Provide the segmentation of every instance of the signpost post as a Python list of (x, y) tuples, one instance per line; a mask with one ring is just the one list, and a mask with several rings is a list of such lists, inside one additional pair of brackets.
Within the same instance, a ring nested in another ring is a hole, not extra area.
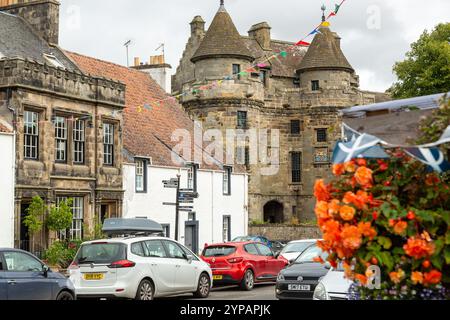
[(169, 180), (163, 180), (164, 188), (176, 189), (176, 203), (167, 202), (163, 202), (163, 205), (171, 206), (175, 206), (175, 211), (176, 215), (175, 220), (175, 240), (179, 241), (178, 240), (179, 234), (179, 216), (180, 212), (192, 212), (194, 208), (193, 206), (194, 202), (194, 199), (198, 198), (199, 194), (190, 189), (180, 189), (180, 183), (181, 175), (177, 175), (177, 177)]

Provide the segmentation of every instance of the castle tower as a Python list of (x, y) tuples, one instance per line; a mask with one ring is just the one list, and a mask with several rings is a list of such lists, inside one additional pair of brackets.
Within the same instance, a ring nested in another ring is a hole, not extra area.
[(35, 30), (38, 34), (51, 44), (58, 44), (59, 38), (59, 1), (55, 0), (0, 0), (0, 11), (6, 12), (15, 15), (17, 15), (25, 19)]

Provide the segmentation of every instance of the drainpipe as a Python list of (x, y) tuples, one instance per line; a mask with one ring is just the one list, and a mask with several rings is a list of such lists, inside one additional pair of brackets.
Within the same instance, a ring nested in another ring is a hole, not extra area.
[(212, 243), (215, 243), (214, 236), (214, 171), (211, 171), (211, 212), (212, 218), (211, 223), (212, 239)]

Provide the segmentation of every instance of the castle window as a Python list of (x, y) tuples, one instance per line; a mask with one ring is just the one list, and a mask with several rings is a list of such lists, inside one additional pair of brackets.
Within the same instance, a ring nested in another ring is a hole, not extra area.
[(292, 183), (301, 183), (302, 179), (301, 171), (302, 167), (302, 153), (300, 152), (292, 152), (291, 155), (291, 161), (292, 179)]
[(267, 77), (267, 70), (261, 70), (259, 76), (261, 81), (265, 87), (267, 86), (267, 82), (268, 78)]
[(237, 79), (240, 80), (241, 78), (240, 74), (241, 70), (241, 66), (238, 64), (233, 64), (232, 67), (233, 75), (237, 75)]
[(247, 112), (245, 111), (238, 111), (237, 114), (237, 127), (241, 129), (246, 129), (247, 127)]
[(104, 123), (103, 126), (103, 133), (104, 155), (104, 165), (111, 166), (114, 164), (114, 125), (110, 123)]
[(312, 82), (311, 80), (312, 90), (313, 91), (318, 91), (320, 89), (319, 84), (319, 80), (313, 80)]
[(39, 133), (39, 114), (35, 112), (29, 111), (25, 111), (24, 114), (24, 155), (25, 159), (29, 159), (38, 160)]
[(316, 129), (316, 141), (319, 142), (327, 142), (327, 129), (323, 128), (319, 128), (321, 129)]
[(74, 148), (73, 151), (74, 163), (78, 164), (82, 164), (84, 163), (85, 153), (85, 122), (82, 120), (77, 120), (74, 122), (73, 133)]
[(299, 135), (301, 130), (301, 124), (300, 120), (291, 120), (291, 134), (294, 135)]
[(72, 223), (72, 227), (67, 230), (62, 230), (57, 233), (61, 241), (69, 238), (71, 240), (78, 240), (83, 238), (83, 233), (84, 211), (84, 197), (71, 197), (69, 198), (65, 196), (60, 196), (56, 198), (56, 205), (59, 206), (63, 201), (67, 202), (70, 199), (72, 199), (72, 206), (71, 206), (73, 218)]
[(54, 121), (55, 129), (55, 160), (58, 162), (67, 162), (67, 136), (68, 138), (67, 131), (68, 131), (67, 124), (67, 119), (64, 117), (57, 116)]

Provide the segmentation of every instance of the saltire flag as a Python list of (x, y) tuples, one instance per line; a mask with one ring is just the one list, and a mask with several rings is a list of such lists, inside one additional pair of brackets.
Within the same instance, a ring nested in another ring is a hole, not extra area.
[(333, 157), (332, 161), (334, 164), (343, 163), (347, 162), (362, 155), (365, 152), (376, 145), (382, 141), (373, 135), (363, 134), (358, 137), (352, 141), (344, 143), (340, 142), (337, 143), (333, 153)]
[(417, 147), (419, 148), (405, 148), (405, 152), (414, 158), (418, 160), (427, 165), (435, 171), (442, 173), (450, 170), (450, 162), (446, 161), (443, 153), (437, 148), (423, 148)]
[(298, 42), (294, 45), (297, 46), (308, 46), (312, 45), (308, 42), (302, 40)]
[(318, 33), (320, 33), (318, 29), (317, 28), (315, 29), (311, 32), (307, 35), (314, 35)]

